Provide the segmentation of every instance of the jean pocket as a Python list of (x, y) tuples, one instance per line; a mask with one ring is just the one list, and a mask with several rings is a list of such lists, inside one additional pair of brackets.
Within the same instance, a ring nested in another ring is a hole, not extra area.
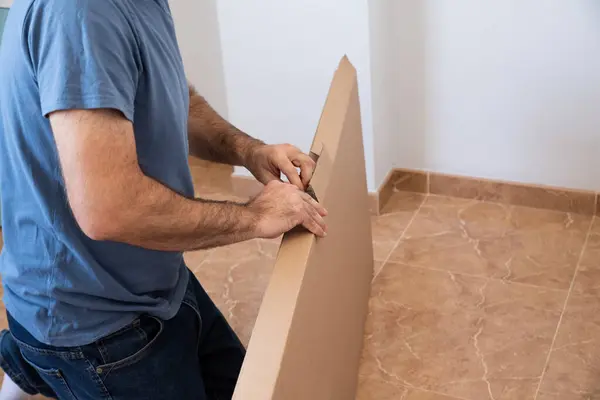
[[(65, 376), (61, 370), (52, 365), (53, 357), (45, 356), (35, 352), (31, 352), (23, 348), (21, 352), (23, 359), (33, 368), (34, 368), (40, 377), (54, 392), (59, 399), (66, 399), (77, 400), (65, 378)], [(38, 387), (35, 389), (40, 390), (44, 388)], [(49, 395), (46, 393), (42, 390), (42, 394)]]
[(100, 377), (105, 378), (112, 372), (124, 367), (137, 363), (147, 355), (163, 331), (164, 327), (163, 321), (153, 316), (144, 315), (126, 327), (96, 342), (97, 349), (100, 354), (102, 359), (102, 363), (96, 367), (96, 372)]

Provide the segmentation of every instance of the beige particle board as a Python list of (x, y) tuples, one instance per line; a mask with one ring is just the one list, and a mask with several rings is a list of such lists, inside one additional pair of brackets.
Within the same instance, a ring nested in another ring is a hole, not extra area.
[(354, 398), (373, 268), (373, 254), (356, 71), (345, 56), (335, 74), (311, 149), (319, 158), (311, 184), (319, 201), (328, 209), (328, 237), (320, 239), (305, 231), (297, 229), (284, 236), (269, 285), (264, 297), (249, 345), (247, 354), (234, 396), (234, 400), (349, 400)]

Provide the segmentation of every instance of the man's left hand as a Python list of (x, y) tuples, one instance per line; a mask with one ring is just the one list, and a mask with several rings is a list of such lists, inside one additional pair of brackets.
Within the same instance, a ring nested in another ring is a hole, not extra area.
[[(261, 183), (266, 184), (271, 181), (276, 180), (281, 181), (281, 174), (285, 175), (291, 184), (296, 186), (303, 191), (307, 188), (315, 168), (315, 162), (306, 154), (294, 146), (287, 144), (281, 144), (279, 145), (261, 145), (251, 150), (247, 157), (245, 166)], [(301, 169), (299, 174), (296, 168)]]

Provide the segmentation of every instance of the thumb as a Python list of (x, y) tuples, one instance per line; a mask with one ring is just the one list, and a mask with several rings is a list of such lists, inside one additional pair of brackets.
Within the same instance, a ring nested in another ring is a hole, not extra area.
[(277, 181), (282, 182), (281, 177), (276, 175), (271, 172), (267, 171), (264, 171), (263, 173), (258, 176), (257, 177), (257, 178), (261, 183), (265, 185), (272, 181)]

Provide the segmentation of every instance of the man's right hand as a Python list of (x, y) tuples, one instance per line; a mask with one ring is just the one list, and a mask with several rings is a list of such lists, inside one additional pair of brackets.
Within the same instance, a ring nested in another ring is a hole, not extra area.
[(309, 195), (291, 184), (277, 181), (271, 181), (265, 187), (261, 193), (248, 203), (248, 207), (256, 217), (256, 236), (263, 238), (275, 238), (297, 226), (301, 225), (317, 236), (322, 237), (326, 236), (326, 225), (323, 217), (327, 215), (327, 211)]

